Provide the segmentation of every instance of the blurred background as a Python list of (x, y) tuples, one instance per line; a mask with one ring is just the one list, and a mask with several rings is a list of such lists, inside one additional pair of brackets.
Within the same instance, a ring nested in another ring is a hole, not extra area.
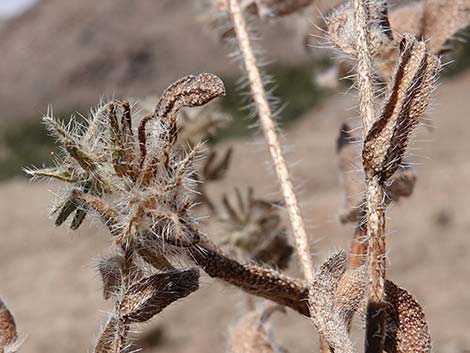
[[(225, 179), (211, 186), (213, 195), (221, 195), (226, 189), (253, 187), (258, 196), (280, 197), (263, 142), (249, 117), (237, 83), (240, 73), (238, 62), (230, 57), (232, 48), (224, 43), (206, 7), (196, 0), (89, 0), (73, 1), (51, 0), (0, 0), (0, 295), (15, 315), (19, 330), (25, 340), (20, 352), (76, 352), (91, 351), (100, 326), (105, 320), (111, 304), (102, 300), (100, 280), (94, 268), (98, 256), (106, 253), (111, 241), (98, 224), (89, 222), (77, 232), (55, 227), (48, 215), (57, 185), (41, 182), (31, 184), (22, 171), (22, 167), (47, 165), (56, 148), (41, 123), (42, 114), (52, 105), (55, 115), (67, 121), (71, 114), (87, 114), (102, 98), (155, 96), (179, 77), (192, 73), (211, 72), (220, 76), (227, 85), (227, 95), (214, 104), (233, 119), (210, 139), (216, 150), (234, 149), (232, 165)], [(443, 59), (447, 63), (428, 114), (429, 127), (419, 129), (411, 153), (418, 179), (413, 195), (394, 206), (390, 213), (390, 278), (413, 293), (426, 312), (436, 352), (470, 352), (470, 333), (468, 319), (470, 312), (470, 160), (467, 155), (470, 150), (470, 46), (466, 40), (457, 44), (454, 52)], [(344, 196), (339, 180), (336, 152), (336, 139), (342, 123), (358, 123), (357, 98), (349, 80), (337, 81), (331, 68), (338, 55), (326, 49), (318, 27), (321, 10), (313, 6), (302, 13), (271, 21), (258, 21), (260, 39), (257, 43), (269, 63), (265, 68), (275, 83), (274, 93), (284, 105), (278, 119), (284, 130), (283, 140), (307, 221), (317, 263), (337, 249), (348, 248), (354, 226), (340, 224), (339, 216)], [(203, 276), (200, 290), (165, 310), (136, 334), (147, 352), (224, 352), (228, 327), (238, 318), (243, 297), (240, 291)], [(313, 327), (306, 319), (290, 312), (274, 316), (273, 327), (276, 337), (290, 352), (307, 352), (317, 345)], [(287, 272), (301, 276), (294, 260)], [(360, 346), (363, 338), (358, 333), (357, 341)]]

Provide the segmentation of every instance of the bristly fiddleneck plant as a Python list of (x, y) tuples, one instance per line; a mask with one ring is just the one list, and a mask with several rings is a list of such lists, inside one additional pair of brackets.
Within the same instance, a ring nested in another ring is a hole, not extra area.
[[(366, 352), (429, 352), (431, 346), (429, 333), (422, 309), (408, 292), (385, 278), (385, 209), (391, 201), (410, 194), (416, 178), (412, 170), (401, 165), (410, 137), (426, 109), (441, 64), (424, 43), (408, 33), (398, 41), (390, 29), (386, 1), (355, 1), (348, 2), (332, 12), (328, 19), (331, 42), (357, 62), (358, 80), (363, 125), (362, 172), (357, 180), (347, 180), (346, 188), (366, 191), (364, 198), (349, 206), (343, 222), (357, 222), (351, 255), (341, 250), (313, 272), (308, 246), (302, 246), (302, 234), (294, 232), (298, 252), (304, 262), (305, 281), (290, 278), (271, 268), (253, 263), (243, 264), (227, 255), (203, 233), (192, 211), (196, 201), (203, 201), (215, 215), (220, 215), (210, 200), (193, 195), (192, 190), (204, 190), (195, 182), (220, 178), (228, 167), (230, 151), (216, 164), (211, 156), (201, 172), (193, 166), (202, 153), (202, 144), (195, 142), (187, 153), (179, 140), (177, 114), (180, 108), (204, 105), (224, 93), (224, 85), (217, 76), (210, 74), (183, 77), (163, 92), (154, 112), (141, 118), (136, 129), (133, 107), (123, 99), (100, 105), (84, 125), (72, 120), (67, 127), (48, 115), (43, 119), (61, 145), (64, 157), (55, 168), (26, 171), (35, 177), (53, 178), (68, 183), (66, 195), (53, 212), (58, 226), (71, 217), (70, 227), (77, 230), (89, 213), (97, 214), (115, 240), (114, 253), (99, 262), (98, 269), (102, 277), (104, 298), (113, 300), (114, 308), (95, 347), (95, 352), (122, 352), (129, 348), (128, 333), (131, 325), (147, 321), (170, 304), (198, 289), (199, 267), (212, 277), (221, 279), (253, 295), (270, 300), (310, 317), (324, 341), (323, 352), (356, 352), (349, 333), (355, 311), (366, 317)], [(253, 260), (284, 268), (292, 252), (276, 213), (261, 200), (255, 200), (250, 192), (246, 202), (237, 191), (238, 209), (225, 198), (223, 204), (228, 217), (219, 217), (225, 224), (226, 246)], [(268, 352), (279, 352), (284, 350), (273, 342), (265, 324), (273, 308), (267, 305), (264, 310), (253, 309), (231, 333), (231, 352), (259, 351), (261, 346)], [(264, 115), (272, 115), (259, 93), (263, 91), (254, 59), (250, 67), (251, 45), (240, 10), (235, 0), (223, 0), (220, 7), (228, 12), (250, 76), (252, 94)], [(257, 0), (241, 2), (241, 10), (265, 17), (282, 16), (310, 5), (308, 0)], [(7, 339), (0, 342), (0, 351), (11, 352), (17, 336), (12, 316), (2, 304), (0, 308), (0, 331)], [(380, 72), (388, 83), (388, 91), (382, 109), (375, 111), (373, 72)], [(282, 158), (272, 126), (265, 131), (275, 164), (282, 169)], [(340, 161), (350, 144), (348, 132), (343, 131), (339, 144)], [(392, 74), (381, 66), (380, 57), (396, 64)], [(186, 269), (180, 264), (185, 261), (194, 263), (197, 267)], [(280, 174), (281, 186), (289, 177), (287, 170)], [(284, 203), (289, 208), (299, 207), (287, 198)], [(247, 346), (239, 345), (243, 339), (253, 344)], [(460, 16), (454, 27), (462, 25)], [(294, 211), (294, 221), (301, 211)]]

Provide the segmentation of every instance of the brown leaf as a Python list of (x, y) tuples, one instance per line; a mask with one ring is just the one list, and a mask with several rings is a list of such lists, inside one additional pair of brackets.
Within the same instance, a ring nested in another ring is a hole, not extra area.
[(422, 307), (416, 301), (409, 292), (404, 289), (397, 286), (392, 281), (386, 281), (385, 286), (386, 297), (385, 326), (386, 333), (385, 344), (385, 350), (389, 353), (427, 353), (431, 351), (431, 338), (428, 327)]
[(178, 80), (168, 87), (163, 93), (156, 107), (156, 114), (160, 117), (167, 117), (173, 115), (182, 107), (193, 107), (203, 105), (216, 98), (225, 94), (225, 88), (221, 79), (215, 75), (210, 73), (203, 73), (196, 76), (194, 75), (189, 75)]
[(419, 42), (411, 35), (405, 35), (401, 43), (400, 59), (394, 77), (391, 90), (387, 98), (379, 119), (374, 123), (364, 141), (363, 160), (366, 177), (370, 179), (377, 175), (383, 183), (391, 177), (399, 167), (402, 161), (412, 132), (420, 120), (428, 105), (431, 94), (435, 86), (436, 75), (440, 68), (440, 63), (437, 57), (427, 52), (424, 42)]
[(193, 268), (188, 270), (173, 270), (156, 274), (142, 279), (131, 285), (125, 293), (120, 304), (119, 312), (125, 318), (126, 322), (145, 322), (160, 312), (167, 306), (177, 300), (187, 296), (191, 293), (198, 289), (199, 273), (197, 269)]
[(347, 256), (345, 251), (340, 251), (331, 257), (321, 265), (315, 274), (314, 280), (310, 288), (309, 301), (311, 317), (314, 324), (321, 336), (335, 352), (355, 352), (349, 333), (349, 326), (352, 316), (359, 306), (364, 295), (365, 277), (365, 272), (363, 267), (347, 269)]

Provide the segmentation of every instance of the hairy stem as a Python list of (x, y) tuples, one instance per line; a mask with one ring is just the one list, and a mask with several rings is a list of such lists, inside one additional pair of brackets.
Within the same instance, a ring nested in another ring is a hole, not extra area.
[(308, 288), (302, 281), (285, 276), (276, 271), (251, 264), (241, 264), (235, 260), (227, 257), (213, 244), (206, 240), (195, 246), (188, 248), (189, 254), (202, 269), (211, 277), (221, 279), (228, 283), (236, 286), (249, 293), (275, 302), (281, 305), (289, 307), (298, 312), (306, 316), (310, 316), (308, 305)]
[(252, 95), (255, 103), (264, 136), (266, 140), (273, 164), (279, 181), (293, 231), (295, 243), (305, 279), (310, 284), (313, 280), (314, 268), (309, 244), (302, 215), (297, 198), (291, 181), (289, 172), (279, 142), (266, 94), (247, 30), (245, 22), (239, 6), (238, 0), (230, 0), (230, 10), (233, 21), (237, 39), (243, 59), (250, 83)]
[[(368, 257), (367, 262), (369, 277), (367, 293), (368, 298), (366, 324), (365, 353), (383, 353), (384, 339), (384, 287), (386, 264), (385, 226), (384, 193), (383, 185), (378, 177), (366, 178), (366, 212), (368, 247)], [(369, 44), (368, 31), (370, 27), (370, 12), (368, 0), (354, 0), (354, 8), (355, 30), (357, 41), (357, 80), (359, 91), (360, 108), (364, 138), (367, 134), (375, 121), (372, 61)]]
[(354, 0), (354, 5), (355, 31), (357, 42), (357, 83), (359, 91), (360, 109), (363, 125), (363, 135), (365, 137), (375, 120), (374, 103), (373, 78), (373, 63), (369, 48), (369, 38), (368, 34), (369, 22), (369, 14), (370, 12), (367, 5), (367, 0)]

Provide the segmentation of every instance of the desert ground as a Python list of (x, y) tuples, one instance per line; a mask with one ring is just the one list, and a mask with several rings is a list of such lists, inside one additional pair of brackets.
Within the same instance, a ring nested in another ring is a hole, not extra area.
[[(425, 310), (433, 339), (434, 352), (461, 353), (470, 351), (469, 315), (470, 311), (470, 206), (468, 199), (470, 172), (470, 131), (467, 120), (470, 112), (470, 71), (442, 83), (435, 94), (429, 114), (433, 128), (420, 128), (413, 145), (412, 157), (417, 169), (418, 180), (413, 196), (393, 206), (390, 213), (389, 278), (413, 293)], [(106, 318), (110, 305), (101, 298), (100, 279), (93, 268), (98, 256), (106, 253), (110, 239), (99, 225), (89, 223), (77, 232), (55, 227), (47, 215), (58, 185), (47, 183), (32, 183), (19, 179), (0, 184), (0, 238), (0, 294), (14, 313), (24, 341), (21, 353), (83, 352), (91, 350), (99, 328)], [(337, 221), (344, 195), (339, 184), (335, 151), (335, 139), (341, 123), (357, 119), (355, 95), (351, 92), (330, 98), (285, 131), (284, 142), (309, 227), (309, 235), (315, 251), (315, 263), (319, 263), (336, 249), (347, 248), (352, 235), (352, 227), (342, 225)], [(239, 291), (215, 280), (202, 276), (200, 290), (168, 308), (150, 323), (140, 328), (142, 332), (158, 329), (159, 339), (152, 351), (165, 353), (224, 352), (227, 329), (243, 311), (243, 296)], [(210, 189), (214, 196), (236, 186), (254, 186), (257, 195), (279, 196), (275, 179), (267, 164), (268, 157), (261, 137), (251, 137), (227, 142), (219, 147), (234, 146), (235, 154), (227, 179)], [(288, 310), (287, 314), (276, 314), (272, 329), (278, 341), (292, 352), (313, 352), (317, 346), (311, 322)], [(298, 262), (293, 261), (288, 273), (299, 276)], [(361, 323), (356, 322), (356, 331), (360, 333)], [(356, 337), (359, 346), (362, 339), (359, 333)]]

